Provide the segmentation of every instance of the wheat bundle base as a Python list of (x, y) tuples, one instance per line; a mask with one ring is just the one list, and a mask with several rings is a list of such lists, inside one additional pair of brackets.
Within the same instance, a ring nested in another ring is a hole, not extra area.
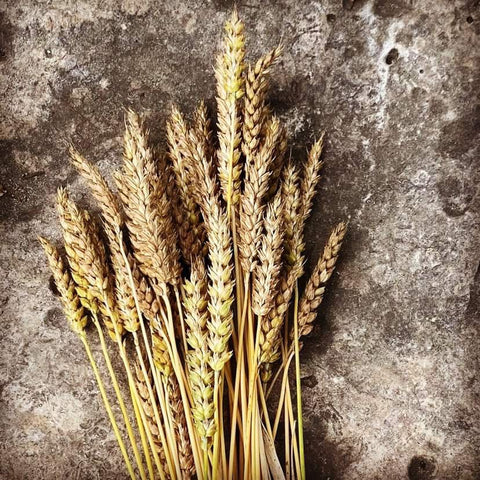
[[(332, 274), (346, 230), (344, 222), (335, 226), (302, 293), (297, 284), (303, 273), (304, 247), (303, 233), (320, 176), (323, 134), (310, 148), (304, 159), (296, 161), (288, 156), (286, 129), (268, 107), (267, 98), (270, 71), (283, 50), (279, 46), (252, 63), (245, 61), (244, 26), (235, 10), (225, 25), (224, 39), (215, 70), (216, 81), (217, 125), (214, 133), (205, 104), (201, 102), (189, 119), (173, 106), (167, 125), (167, 147), (165, 153), (151, 144), (143, 119), (132, 110), (126, 110), (122, 168), (112, 174), (117, 189), (113, 191), (98, 169), (71, 146), (72, 163), (86, 181), (101, 211), (100, 221), (76, 205), (66, 189), (58, 189), (57, 206), (64, 239), (66, 261), (48, 240), (41, 238), (60, 296), (68, 322), (83, 344), (128, 472), (132, 479), (306, 479), (305, 467), (299, 358), (302, 338), (311, 331), (327, 283)], [(95, 359), (90, 346), (91, 336), (98, 336), (103, 356)], [(127, 382), (121, 383), (112, 363), (112, 356), (118, 357)], [(102, 378), (97, 362), (105, 362), (108, 378)], [(276, 385), (276, 401), (269, 395)]]

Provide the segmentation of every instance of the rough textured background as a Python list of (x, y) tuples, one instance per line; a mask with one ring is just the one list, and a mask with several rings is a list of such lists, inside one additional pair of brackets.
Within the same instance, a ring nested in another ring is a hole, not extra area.
[[(303, 364), (309, 475), (311, 479), (448, 479), (469, 480), (480, 479), (480, 382), (479, 378), (480, 300), (479, 142), (480, 138), (480, 5), (478, 0), (373, 0), (363, 1), (238, 1), (249, 35), (249, 46), (254, 56), (282, 41), (286, 47), (283, 60), (274, 72), (273, 106), (288, 123), (295, 156), (304, 155), (304, 146), (324, 127), (328, 132), (325, 175), (308, 234), (309, 254), (315, 259), (331, 226), (340, 219), (350, 218), (350, 232), (341, 262), (312, 338), (307, 341)], [(49, 286), (49, 275), (35, 237), (40, 233), (59, 238), (53, 205), (55, 187), (69, 183), (82, 202), (86, 191), (67, 161), (65, 141), (71, 139), (105, 171), (119, 162), (123, 106), (130, 106), (150, 114), (150, 124), (157, 138), (163, 138), (165, 116), (172, 101), (192, 110), (198, 97), (213, 100), (213, 57), (231, 1), (84, 0), (4, 0), (0, 6), (1, 222), (0, 330), (1, 392), (0, 474), (3, 479), (125, 479), (122, 462), (79, 342), (67, 328)]]

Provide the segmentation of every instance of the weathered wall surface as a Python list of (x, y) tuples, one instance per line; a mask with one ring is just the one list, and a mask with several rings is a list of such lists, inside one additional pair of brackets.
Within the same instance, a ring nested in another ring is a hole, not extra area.
[[(294, 153), (299, 158), (320, 129), (328, 130), (324, 177), (308, 233), (309, 258), (315, 259), (331, 226), (341, 219), (350, 219), (350, 230), (342, 259), (312, 337), (306, 342), (303, 363), (309, 479), (443, 479), (474, 480), (480, 478), (480, 382), (479, 378), (480, 300), (479, 142), (480, 138), (480, 3), (475, 0), (358, 0), (353, 3), (336, 0), (254, 1), (237, 3), (246, 23), (252, 57), (282, 41), (286, 53), (274, 72), (272, 107), (287, 121)], [(77, 199), (87, 199), (85, 189), (67, 160), (65, 142), (71, 140), (106, 172), (120, 161), (123, 106), (149, 113), (153, 134), (161, 141), (166, 114), (173, 101), (190, 111), (201, 96), (214, 105), (213, 57), (231, 1), (172, 2), (123, 0), (55, 1), (5, 0), (0, 7), (0, 109), (1, 113), (0, 200), (1, 233), (0, 254), (0, 359), (2, 371), (0, 417), (0, 476), (5, 479), (124, 479), (122, 463), (79, 342), (67, 327), (48, 285), (49, 276), (35, 236), (39, 234), (60, 238), (53, 205), (55, 188), (70, 183)]]

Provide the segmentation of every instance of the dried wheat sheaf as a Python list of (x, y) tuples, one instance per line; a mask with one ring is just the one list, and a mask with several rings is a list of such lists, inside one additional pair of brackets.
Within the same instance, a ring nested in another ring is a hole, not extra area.
[[(174, 106), (167, 124), (168, 154), (163, 156), (151, 143), (142, 118), (130, 109), (126, 113), (122, 167), (113, 174), (118, 193), (114, 193), (95, 165), (86, 160), (73, 146), (70, 151), (72, 163), (88, 184), (101, 212), (101, 223), (76, 205), (65, 188), (58, 191), (57, 207), (63, 232), (67, 263), (53, 245), (41, 237), (69, 324), (83, 343), (131, 479), (305, 479), (299, 355), (301, 337), (310, 333), (327, 283), (333, 273), (347, 226), (342, 222), (335, 226), (302, 295), (297, 287), (304, 270), (304, 228), (320, 176), (323, 135), (313, 145), (302, 163), (287, 157), (287, 133), (280, 119), (272, 114), (267, 103), (269, 72), (283, 50), (279, 46), (251, 64), (245, 62), (244, 26), (235, 10), (225, 26), (225, 34), (215, 71), (217, 83), (217, 131), (215, 136), (203, 101), (188, 121)], [(89, 322), (93, 323), (109, 378), (103, 379), (90, 346)], [(292, 393), (288, 373), (293, 361), (296, 379)], [(278, 400), (273, 404), (269, 394), (277, 379)], [(116, 372), (110, 357), (119, 357), (123, 372)], [(278, 427), (283, 417), (282, 442), (277, 439)], [(114, 395), (107, 395), (106, 380), (113, 386)], [(117, 381), (119, 373), (126, 381)]]

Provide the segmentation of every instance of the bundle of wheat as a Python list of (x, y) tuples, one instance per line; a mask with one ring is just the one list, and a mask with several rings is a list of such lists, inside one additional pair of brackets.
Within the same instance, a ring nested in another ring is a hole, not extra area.
[[(313, 144), (303, 165), (285, 158), (287, 147), (286, 131), (280, 120), (271, 113), (266, 101), (269, 71), (281, 53), (278, 47), (250, 65), (245, 64), (244, 26), (235, 11), (225, 25), (225, 37), (216, 68), (218, 121), (216, 138), (213, 134), (205, 105), (201, 102), (189, 123), (174, 106), (167, 125), (168, 155), (162, 156), (151, 144), (142, 119), (134, 111), (127, 110), (122, 169), (114, 174), (118, 195), (112, 191), (98, 170), (72, 147), (70, 152), (73, 164), (88, 183), (102, 213), (103, 235), (90, 214), (76, 206), (65, 189), (58, 190), (57, 202), (68, 264), (64, 263), (57, 249), (41, 238), (69, 323), (83, 342), (119, 445), (131, 478), (266, 479), (305, 478), (299, 359), (300, 338), (310, 332), (327, 283), (332, 274), (346, 230), (344, 222), (336, 225), (301, 297), (296, 283), (303, 273), (304, 247), (303, 232), (320, 176), (323, 135)], [(88, 341), (87, 322), (92, 321), (123, 419), (118, 425)], [(112, 349), (104, 339), (106, 330), (124, 367), (128, 385), (120, 385), (111, 361)], [(294, 359), (296, 383), (294, 407), (288, 373)], [(279, 404), (269, 405), (269, 392), (278, 378)], [(284, 445), (275, 440), (282, 416), (284, 425)]]

